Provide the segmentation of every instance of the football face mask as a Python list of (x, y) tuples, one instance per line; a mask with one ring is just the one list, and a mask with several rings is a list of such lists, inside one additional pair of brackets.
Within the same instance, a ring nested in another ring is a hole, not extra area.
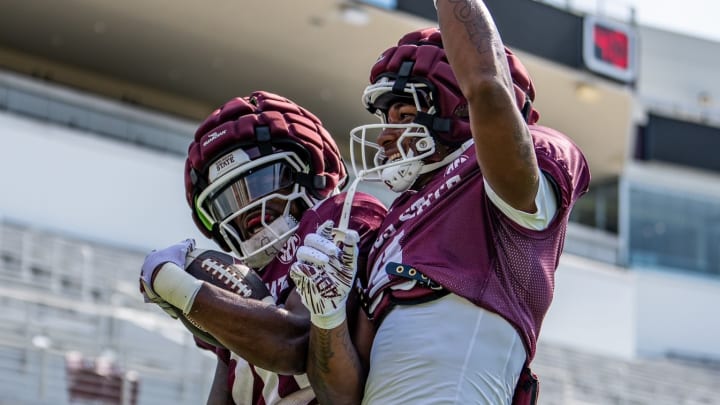
[(297, 218), (293, 211), (300, 207), (305, 208), (313, 206), (303, 187), (295, 182), (297, 174), (302, 172), (303, 168), (302, 162), (294, 152), (284, 152), (276, 153), (251, 160), (245, 151), (239, 149), (217, 160), (209, 170), (210, 185), (196, 199), (196, 210), (204, 222), (211, 227), (217, 226), (218, 233), (236, 255), (250, 267), (258, 269), (269, 263), (297, 228)]
[[(384, 182), (393, 192), (403, 192), (412, 186), (418, 176), (433, 169), (435, 167), (425, 167), (423, 160), (435, 154), (435, 141), (426, 127), (415, 122), (405, 123), (388, 123), (387, 112), (394, 102), (402, 101), (415, 106), (417, 111), (426, 111), (429, 115), (434, 113), (434, 107), (426, 108), (429, 96), (423, 84), (408, 83), (404, 89), (404, 93), (400, 95), (393, 92), (394, 81), (381, 80), (367, 87), (363, 94), (363, 103), (369, 110), (373, 110), (382, 123), (363, 125), (355, 128), (350, 132), (351, 150), (351, 163), (356, 176), (363, 180)], [(386, 156), (384, 147), (375, 142), (383, 131), (396, 131), (401, 133), (397, 139), (395, 149), (397, 153), (392, 156)]]

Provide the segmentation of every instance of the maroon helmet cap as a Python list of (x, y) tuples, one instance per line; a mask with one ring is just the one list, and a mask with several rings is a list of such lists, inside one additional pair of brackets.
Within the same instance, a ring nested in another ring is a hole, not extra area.
[(197, 225), (207, 236), (211, 237), (211, 229), (198, 218), (195, 205), (195, 199), (210, 182), (209, 174), (212, 163), (236, 149), (246, 150), (252, 159), (281, 151), (295, 152), (307, 166), (307, 172), (299, 174), (295, 181), (304, 187), (311, 198), (316, 200), (327, 198), (337, 188), (342, 188), (347, 180), (347, 172), (338, 147), (333, 138), (315, 115), (288, 99), (272, 93), (261, 91), (256, 91), (246, 97), (233, 98), (213, 112), (200, 124), (189, 147), (185, 167), (185, 186), (187, 202), (193, 210), (193, 217)]
[[(371, 69), (370, 82), (375, 83), (384, 77), (395, 81), (416, 82), (425, 84), (429, 86), (433, 103), (437, 110), (436, 116), (450, 120), (450, 126), (431, 128), (442, 141), (457, 144), (469, 139), (471, 135), (467, 113), (467, 101), (463, 95), (447, 58), (439, 29), (432, 27), (411, 32), (405, 35), (399, 40), (397, 45), (384, 51)], [(536, 123), (540, 114), (525, 103), (534, 101), (535, 93), (532, 81), (525, 67), (511, 50), (506, 47), (506, 53), (513, 82), (518, 109), (523, 112), (527, 108), (531, 108), (526, 113), (528, 124)]]

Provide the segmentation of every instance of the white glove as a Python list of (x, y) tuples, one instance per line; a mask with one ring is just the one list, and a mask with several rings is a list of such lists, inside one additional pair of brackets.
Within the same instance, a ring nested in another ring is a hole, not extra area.
[(323, 329), (333, 329), (342, 323), (346, 317), (346, 311), (345, 307), (349, 293), (352, 288), (356, 274), (359, 236), (356, 231), (350, 230), (344, 232), (339, 229), (333, 228), (334, 222), (330, 220), (322, 224), (315, 233), (306, 235), (304, 245), (299, 248), (296, 255), (298, 260), (291, 266), (290, 275), (303, 302), (310, 312), (311, 316), (311, 322), (316, 326)]

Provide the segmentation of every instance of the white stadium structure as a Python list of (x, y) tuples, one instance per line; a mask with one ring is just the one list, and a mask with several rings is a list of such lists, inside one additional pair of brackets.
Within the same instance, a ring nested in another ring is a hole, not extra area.
[[(153, 305), (143, 304), (136, 280), (145, 252), (194, 236), (201, 247), (214, 248), (194, 227), (185, 202), (183, 184), (184, 154), (195, 127), (217, 104), (256, 89), (284, 94), (317, 113), (346, 151), (349, 129), (373, 118), (359, 104), (371, 62), (406, 31), (435, 24), (431, 0), (377, 2), (341, 0), (298, 1), (162, 0), (1, 0), (0, 5), (0, 309), (0, 405), (83, 404), (205, 404), (215, 359), (195, 348), (189, 332)], [(541, 380), (540, 404), (684, 404), (720, 404), (720, 80), (720, 43), (636, 24), (632, 9), (605, 15), (606, 8), (573, 9), (571, 1), (486, 0), (507, 43), (522, 57), (536, 83), (541, 122), (569, 134), (586, 151), (593, 175), (591, 191), (575, 209), (557, 277), (556, 296), (543, 328), (534, 367)], [(626, 47), (610, 58), (597, 28), (605, 28)], [(367, 187), (385, 199), (389, 197), (381, 188)]]

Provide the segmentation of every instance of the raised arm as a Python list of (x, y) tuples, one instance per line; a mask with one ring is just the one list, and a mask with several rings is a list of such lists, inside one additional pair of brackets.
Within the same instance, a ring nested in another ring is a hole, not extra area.
[(479, 0), (437, 0), (439, 24), (447, 56), (463, 93), (469, 104), (470, 121), (479, 164), (485, 179), (495, 192), (512, 207), (527, 212), (534, 212), (536, 208), (534, 202), (538, 187), (539, 171), (529, 130), (517, 104), (504, 46), (492, 17), (484, 2)]

